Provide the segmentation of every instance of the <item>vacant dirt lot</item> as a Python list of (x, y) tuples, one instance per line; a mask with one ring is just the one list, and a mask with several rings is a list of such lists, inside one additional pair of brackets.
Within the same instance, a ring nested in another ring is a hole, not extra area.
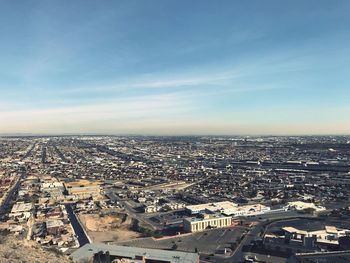
[(139, 233), (129, 230), (131, 220), (126, 214), (120, 213), (121, 214), (107, 215), (101, 216), (97, 214), (80, 214), (79, 218), (82, 223), (87, 231), (88, 234), (94, 243), (100, 243), (121, 241), (125, 241), (139, 237), (140, 235)]

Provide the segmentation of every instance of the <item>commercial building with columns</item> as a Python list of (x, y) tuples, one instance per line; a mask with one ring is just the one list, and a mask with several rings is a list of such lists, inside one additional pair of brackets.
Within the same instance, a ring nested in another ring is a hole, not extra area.
[(212, 228), (220, 228), (232, 226), (232, 217), (230, 216), (214, 215), (204, 215), (204, 217), (202, 218), (194, 217), (190, 218), (186, 218), (183, 220), (184, 230), (187, 232), (196, 232), (201, 231)]

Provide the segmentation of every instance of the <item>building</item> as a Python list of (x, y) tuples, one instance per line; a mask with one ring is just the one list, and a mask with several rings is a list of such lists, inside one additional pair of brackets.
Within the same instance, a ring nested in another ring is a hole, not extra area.
[(77, 200), (82, 199), (89, 199), (87, 198), (99, 199), (101, 196), (101, 186), (100, 188), (101, 183), (99, 182), (95, 182), (87, 180), (79, 180), (77, 181), (69, 182), (65, 183), (65, 187), (70, 197)]
[(252, 216), (256, 215), (263, 214), (270, 211), (271, 210), (270, 207), (260, 204), (252, 204), (254, 205), (250, 205), (238, 206), (232, 209), (227, 210), (229, 209), (223, 211), (223, 214), (228, 215), (235, 217), (242, 216)]
[(192, 253), (173, 251), (132, 247), (110, 245), (99, 243), (101, 244), (87, 244), (77, 250), (71, 254), (71, 258), (76, 262), (80, 263), (85, 262), (104, 262), (108, 263), (114, 260), (125, 260), (123, 262), (152, 263), (199, 263), (199, 255), (196, 253)]
[(64, 186), (62, 182), (54, 181), (50, 182), (45, 182), (41, 183), (41, 191), (45, 191), (48, 188), (58, 188), (62, 190), (62, 191), (64, 190)]
[(311, 203), (300, 201), (297, 201), (293, 202), (289, 202), (288, 204), (290, 207), (300, 211), (303, 210), (308, 209), (312, 209), (318, 212), (326, 210), (325, 207), (321, 206), (318, 206), (313, 203)]
[(350, 254), (349, 250), (345, 251), (339, 251), (325, 252), (303, 253), (298, 253), (294, 255), (287, 259), (286, 263), (321, 263), (319, 262), (326, 263), (345, 263), (350, 262)]
[(17, 202), (17, 203), (13, 205), (11, 212), (9, 215), (10, 218), (18, 218), (27, 219), (31, 216), (31, 212), (33, 208), (33, 204), (31, 203)]
[(340, 237), (346, 236), (350, 235), (350, 230), (338, 228), (334, 226), (326, 226), (324, 227), (326, 228), (313, 231), (308, 231), (299, 229), (292, 227), (287, 227), (281, 228), (293, 239), (302, 240), (306, 237), (314, 237), (318, 243), (338, 244), (338, 241)]
[(242, 206), (238, 206), (237, 204), (227, 201), (222, 201), (224, 202), (211, 203), (188, 206), (187, 205), (186, 210), (192, 215), (194, 215), (202, 213), (221, 213), (227, 216), (231, 216), (235, 217), (242, 216), (249, 216), (261, 214), (265, 213), (269, 211), (270, 211), (270, 207), (265, 206), (261, 204), (246, 205)]
[(202, 231), (207, 229), (228, 227), (233, 225), (232, 217), (230, 216), (224, 216), (220, 214), (216, 214), (212, 215), (205, 214), (202, 218), (194, 217), (190, 218), (186, 218), (183, 220), (184, 230), (187, 232), (195, 232)]
[(145, 213), (154, 213), (160, 211), (162, 207), (157, 205), (151, 204), (145, 204), (143, 207)]
[(64, 226), (64, 222), (63, 224), (62, 220), (56, 219), (58, 220), (50, 220), (46, 221), (46, 229), (48, 234), (55, 235), (59, 234), (65, 229)]
[(225, 211), (229, 212), (233, 210), (237, 207), (237, 206), (238, 205), (228, 201), (222, 201), (224, 202), (209, 203), (196, 205), (186, 206), (186, 210), (192, 215), (198, 214), (201, 213), (215, 213), (219, 212), (223, 213)]

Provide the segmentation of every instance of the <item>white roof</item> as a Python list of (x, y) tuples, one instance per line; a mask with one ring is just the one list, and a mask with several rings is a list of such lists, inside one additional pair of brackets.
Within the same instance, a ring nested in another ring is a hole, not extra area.
[(30, 203), (19, 202), (15, 204), (12, 208), (11, 213), (17, 213), (26, 212), (30, 211), (33, 207), (33, 205), (34, 204)]
[(210, 210), (208, 211), (215, 212), (221, 210), (228, 210), (237, 207), (237, 204), (234, 203), (229, 201), (224, 201), (222, 202), (210, 203), (195, 205), (187, 206), (186, 208), (193, 211)]
[(49, 228), (62, 226), (65, 224), (61, 221), (63, 220), (56, 219), (58, 220), (52, 220), (46, 221), (46, 227)]

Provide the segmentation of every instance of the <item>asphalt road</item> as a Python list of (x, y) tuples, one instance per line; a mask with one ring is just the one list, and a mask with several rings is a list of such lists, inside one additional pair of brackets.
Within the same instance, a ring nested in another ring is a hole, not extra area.
[(71, 224), (74, 229), (76, 235), (80, 246), (81, 247), (86, 244), (90, 243), (89, 240), (86, 235), (74, 212), (73, 209), (70, 204), (66, 204), (65, 207), (67, 211), (69, 219)]
[(17, 193), (19, 187), (21, 183), (21, 179), (23, 178), (23, 175), (22, 175), (14, 187), (10, 191), (0, 207), (0, 215), (2, 215), (8, 213), (9, 209), (9, 205), (11, 201), (15, 199), (16, 198), (14, 198)]

